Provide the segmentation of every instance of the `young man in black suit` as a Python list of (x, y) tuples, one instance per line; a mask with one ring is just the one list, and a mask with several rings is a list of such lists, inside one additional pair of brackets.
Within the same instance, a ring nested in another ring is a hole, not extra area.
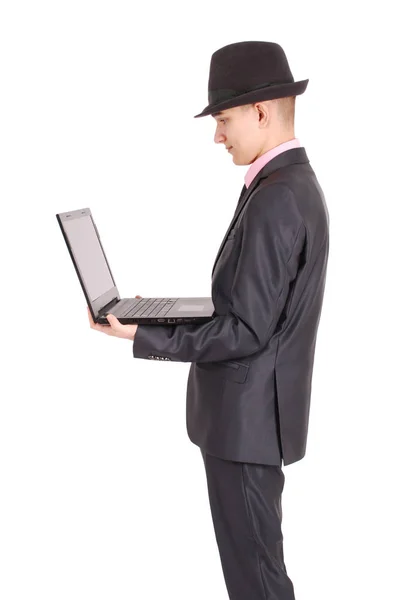
[(294, 82), (284, 51), (278, 44), (270, 42), (241, 42), (223, 47), (212, 55), (209, 80), (209, 104), (197, 117), (212, 115), (216, 120), (215, 142), (223, 144), (236, 165), (249, 165), (237, 207), (216, 257), (212, 275), (212, 298), (216, 314), (212, 321), (201, 325), (167, 326), (121, 325), (113, 315), (108, 316), (110, 326), (95, 325), (89, 316), (91, 328), (134, 341), (133, 352), (135, 358), (173, 360), (191, 363), (187, 391), (187, 430), (191, 441), (200, 447), (206, 471), (211, 511), (227, 589), (231, 600), (294, 600), (294, 586), (286, 571), (283, 549), (281, 497), (284, 485), (282, 466), (301, 460), (305, 456), (315, 347), (323, 299), (329, 248), (329, 217), (323, 193), (303, 147), (294, 135), (295, 97), (305, 91), (308, 80)]

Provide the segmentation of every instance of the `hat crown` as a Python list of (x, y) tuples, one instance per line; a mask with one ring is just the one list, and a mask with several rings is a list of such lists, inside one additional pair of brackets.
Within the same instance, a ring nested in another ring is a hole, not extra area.
[(308, 79), (295, 82), (283, 49), (280, 45), (274, 42), (246, 41), (227, 45), (215, 51), (212, 55), (210, 65), (208, 88), (208, 104), (201, 113), (194, 117), (202, 117), (208, 115), (215, 115), (222, 111), (242, 105), (287, 97), (291, 97), (303, 94), (308, 84)]
[(231, 90), (239, 93), (253, 90), (265, 85), (272, 84), (293, 83), (294, 79), (283, 49), (279, 44), (272, 42), (254, 42), (250, 41), (230, 44), (221, 48), (214, 52), (211, 58), (208, 89), (212, 91), (223, 90)]

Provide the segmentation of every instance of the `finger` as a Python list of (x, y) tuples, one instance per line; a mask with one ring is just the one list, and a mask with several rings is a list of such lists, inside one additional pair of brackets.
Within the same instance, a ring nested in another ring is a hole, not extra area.
[(139, 299), (143, 297), (139, 295), (138, 295), (136, 296), (135, 297), (135, 298), (139, 298)]
[(119, 321), (113, 314), (109, 313), (110, 314), (107, 314), (106, 318), (113, 329), (118, 329), (118, 328), (121, 324)]

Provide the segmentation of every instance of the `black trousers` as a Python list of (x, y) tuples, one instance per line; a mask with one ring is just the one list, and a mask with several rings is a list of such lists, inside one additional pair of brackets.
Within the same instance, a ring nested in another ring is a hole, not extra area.
[(295, 600), (293, 584), (287, 574), (283, 552), (283, 538), (281, 529), (282, 515), (281, 499), (285, 478), (283, 471), (279, 466), (245, 463), (223, 460), (206, 453), (201, 449), (206, 471), (207, 482), (211, 513), (225, 581), (230, 600)]

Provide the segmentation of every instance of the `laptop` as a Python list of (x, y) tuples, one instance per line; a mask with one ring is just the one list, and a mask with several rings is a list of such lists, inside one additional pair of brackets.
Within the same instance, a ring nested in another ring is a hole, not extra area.
[(212, 320), (215, 314), (211, 297), (187, 298), (121, 298), (107, 260), (90, 208), (84, 208), (73, 211), (56, 214), (57, 219), (72, 260), (94, 322), (109, 325), (106, 316), (109, 312), (116, 316), (122, 324), (147, 324), (162, 325), (196, 323), (203, 323)]

